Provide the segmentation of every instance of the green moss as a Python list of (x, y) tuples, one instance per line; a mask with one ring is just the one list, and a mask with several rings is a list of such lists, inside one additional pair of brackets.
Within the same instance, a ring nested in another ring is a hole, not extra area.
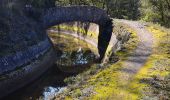
[[(95, 88), (94, 87), (94, 91), (97, 93), (89, 98), (91, 99), (98, 100), (107, 100), (105, 99), (115, 100), (119, 99), (126, 100), (134, 100), (138, 98), (138, 95), (135, 93), (131, 92), (131, 90), (126, 86), (127, 84), (127, 79), (123, 80), (121, 76), (126, 73), (124, 73), (122, 72), (122, 68), (124, 68), (124, 62), (127, 58), (129, 54), (131, 54), (136, 47), (138, 43), (138, 39), (136, 34), (134, 30), (133, 33), (131, 29), (132, 37), (133, 36), (125, 45), (125, 50), (121, 51), (118, 51), (116, 54), (120, 57), (120, 61), (115, 64), (111, 65), (110, 65), (105, 69), (95, 75), (90, 79), (88, 84), (93, 84)], [(130, 30), (130, 28), (125, 28), (129, 30)], [(135, 42), (132, 42), (133, 41)]]
[(77, 98), (81, 96), (82, 94), (82, 93), (80, 89), (76, 89), (76, 90), (73, 95), (73, 98)]

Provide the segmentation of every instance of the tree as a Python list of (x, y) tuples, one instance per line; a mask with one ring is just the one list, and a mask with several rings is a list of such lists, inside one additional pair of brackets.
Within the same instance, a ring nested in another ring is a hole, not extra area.
[(169, 3), (170, 5), (170, 0), (141, 0), (141, 3), (142, 7), (141, 5), (142, 12), (141, 10), (142, 14), (142, 18), (146, 21), (150, 21), (159, 23), (163, 25), (167, 25), (165, 26), (170, 27), (170, 22), (169, 24), (170, 20), (170, 7)]

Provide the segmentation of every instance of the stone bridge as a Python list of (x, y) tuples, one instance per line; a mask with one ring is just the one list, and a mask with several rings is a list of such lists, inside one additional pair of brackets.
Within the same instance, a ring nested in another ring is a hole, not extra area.
[(104, 56), (112, 34), (112, 21), (105, 11), (91, 6), (83, 6), (63, 7), (51, 8), (47, 10), (41, 12), (41, 16), (37, 22), (27, 14), (28, 11), (23, 8), (18, 8), (14, 4), (10, 4), (10, 8), (7, 6), (5, 6), (6, 2), (0, 4), (0, 53), (3, 53), (2, 55), (0, 54), (0, 98), (22, 87), (35, 79), (48, 69), (55, 61), (55, 55), (50, 41), (45, 33), (46, 29), (54, 25), (60, 24), (66, 22), (78, 21), (95, 23), (99, 25), (98, 45), (98, 49), (100, 56), (100, 60), (102, 60)]
[(42, 16), (43, 26), (46, 28), (63, 23), (77, 21), (84, 22), (88, 22), (95, 23), (99, 25), (98, 45), (98, 49), (100, 57), (100, 60), (102, 60), (105, 54), (108, 44), (109, 44), (112, 33), (113, 26), (112, 25), (112, 21), (111, 19), (104, 10), (97, 8), (93, 6), (72, 6), (70, 7), (63, 7), (51, 8), (44, 12), (44, 14)]

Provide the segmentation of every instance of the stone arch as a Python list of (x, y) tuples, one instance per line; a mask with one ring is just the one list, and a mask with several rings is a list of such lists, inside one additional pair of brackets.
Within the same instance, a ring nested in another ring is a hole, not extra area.
[[(111, 37), (112, 33), (112, 21), (111, 19), (104, 10), (95, 7), (89, 6), (83, 6), (63, 7), (51, 8), (45, 11), (41, 15), (42, 11), (40, 9), (40, 14), (38, 13), (41, 17), (38, 16), (37, 20), (33, 19), (32, 17), (27, 15), (27, 10), (22, 9), (14, 4), (14, 7), (16, 7), (15, 12), (11, 9), (4, 7), (4, 5), (10, 3), (3, 0), (5, 2), (0, 3), (0, 10), (5, 9), (1, 12), (0, 17), (2, 21), (9, 22), (7, 23), (2, 23), (1, 21), (1, 26), (5, 26), (7, 29), (7, 31), (0, 28), (0, 31), (4, 31), (6, 34), (2, 35), (6, 37), (3, 40), (1, 36), (1, 42), (8, 42), (8, 46), (0, 44), (1, 48), (7, 51), (12, 47), (12, 51), (15, 51), (15, 53), (10, 53), (0, 56), (0, 74), (2, 78), (0, 82), (0, 98), (22, 87), (30, 82), (34, 80), (47, 70), (55, 61), (55, 54), (51, 44), (49, 40), (45, 34), (45, 29), (51, 26), (66, 22), (77, 21), (86, 22), (90, 22), (95, 23), (99, 25), (98, 48), (100, 56), (100, 60), (103, 59)], [(17, 48), (13, 48), (17, 43), (21, 43)], [(37, 9), (32, 11), (37, 13)], [(41, 58), (41, 61), (38, 60)], [(28, 39), (30, 43), (28, 43)]]
[(84, 22), (88, 22), (95, 23), (99, 25), (99, 29), (98, 44), (98, 49), (100, 57), (100, 61), (101, 60), (103, 59), (107, 48), (109, 44), (110, 39), (112, 34), (112, 28), (113, 28), (112, 24), (112, 20), (107, 14), (104, 10), (98, 8), (93, 6), (72, 6), (68, 7), (60, 7), (50, 8), (43, 13), (41, 18), (43, 25), (44, 28), (46, 29), (52, 26), (67, 22), (77, 21)]

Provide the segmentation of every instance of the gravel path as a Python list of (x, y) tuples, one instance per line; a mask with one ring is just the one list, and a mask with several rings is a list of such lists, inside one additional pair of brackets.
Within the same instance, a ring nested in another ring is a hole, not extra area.
[(149, 56), (151, 55), (152, 51), (153, 42), (153, 38), (151, 33), (145, 29), (145, 26), (141, 24), (142, 23), (136, 21), (120, 20), (120, 22), (121, 22), (128, 25), (129, 26), (136, 31), (137, 35), (139, 39), (139, 43), (138, 43), (137, 47), (133, 53), (129, 55), (127, 60), (125, 61), (123, 70), (121, 71), (125, 74), (122, 74), (124, 79), (127, 80), (129, 80), (134, 77), (131, 76), (135, 75), (146, 62)]

